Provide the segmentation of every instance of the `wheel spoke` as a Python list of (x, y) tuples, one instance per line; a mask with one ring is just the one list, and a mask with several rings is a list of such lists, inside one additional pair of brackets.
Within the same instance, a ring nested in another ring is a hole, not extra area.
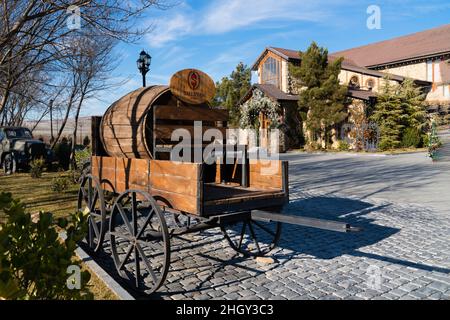
[(244, 237), (247, 224), (247, 222), (243, 222), (243, 226), (241, 231), (240, 240), (238, 245), (238, 249), (240, 249), (242, 245), (243, 237)]
[(132, 207), (131, 205), (132, 213), (133, 231), (133, 235), (136, 237), (138, 233), (137, 212), (136, 193), (133, 192), (132, 195)]
[(256, 235), (252, 226), (251, 221), (249, 224), (249, 229), (255, 244), (257, 248), (259, 253), (263, 253), (262, 252), (260, 248), (259, 244), (257, 240)]
[(139, 255), (138, 251), (137, 246), (134, 246), (135, 265), (135, 271), (136, 281), (135, 283), (137, 289), (139, 287), (140, 275), (140, 270)]
[(252, 220), (253, 223), (258, 227), (271, 235), (275, 237), (277, 235), (274, 232), (263, 225), (262, 226), (259, 222)]
[(99, 197), (98, 190), (96, 190), (94, 194), (94, 196), (91, 202), (91, 206), (89, 207), (91, 212), (94, 212), (95, 210), (95, 205)]
[(140, 245), (140, 244), (137, 243), (136, 246), (137, 250), (138, 250), (147, 269), (152, 277), (155, 284), (156, 284), (157, 280), (157, 279), (156, 275), (154, 271), (145, 254), (145, 253)]
[(86, 193), (85, 186), (83, 186), (80, 188), (82, 195), (83, 200), (87, 205), (88, 203), (88, 198)]
[(93, 230), (94, 230), (96, 237), (97, 238), (101, 237), (100, 236), (100, 231), (98, 230), (97, 223), (92, 219), (93, 218), (89, 219), (91, 225)]
[(128, 220), (126, 213), (125, 213), (123, 208), (121, 204), (119, 203), (117, 203), (117, 207), (122, 218), (131, 236), (132, 235), (133, 237), (133, 229), (129, 221)]
[(123, 260), (120, 264), (118, 269), (121, 270), (122, 270), (130, 256), (134, 247), (133, 244), (130, 244), (125, 256)]
[(88, 237), (89, 247), (92, 248), (94, 247), (94, 243), (93, 239), (94, 239), (93, 233), (93, 229), (89, 220), (89, 226)]
[(149, 215), (146, 219), (141, 229), (136, 237), (138, 239), (142, 236), (146, 228), (154, 215), (154, 213), (155, 213), (153, 209), (152, 209), (151, 213)]
[[(147, 294), (156, 291), (164, 281), (167, 275), (170, 263), (170, 239), (167, 227), (165, 222), (165, 218), (149, 193), (136, 190), (127, 190), (119, 196), (112, 209), (110, 220), (110, 230), (111, 252), (117, 270), (122, 277), (127, 278), (127, 283), (136, 289), (144, 289)], [(125, 251), (119, 249), (119, 248), (127, 249)]]
[(90, 177), (88, 180), (88, 208), (91, 208), (92, 206), (92, 180)]

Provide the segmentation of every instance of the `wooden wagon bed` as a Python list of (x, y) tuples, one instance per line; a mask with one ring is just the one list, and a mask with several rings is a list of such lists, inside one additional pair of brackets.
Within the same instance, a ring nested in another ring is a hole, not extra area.
[[(181, 212), (203, 217), (238, 211), (272, 207), (280, 207), (288, 202), (287, 162), (281, 161), (250, 161), (248, 173), (248, 187), (244, 187), (237, 183), (219, 176), (220, 166), (230, 166), (221, 164), (207, 165), (203, 163), (183, 163), (161, 160), (139, 159), (129, 159), (110, 157), (92, 156), (92, 174), (100, 180), (104, 190), (116, 193), (121, 193), (129, 189), (145, 191), (172, 208)], [(267, 170), (269, 165), (274, 169)]]

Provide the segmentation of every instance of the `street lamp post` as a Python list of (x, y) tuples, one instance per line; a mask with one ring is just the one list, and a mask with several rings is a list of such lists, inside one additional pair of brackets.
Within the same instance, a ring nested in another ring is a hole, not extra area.
[(143, 79), (143, 87), (146, 87), (146, 75), (150, 69), (151, 60), (151, 56), (148, 54), (143, 50), (142, 50), (137, 61), (137, 65), (138, 69), (142, 75)]

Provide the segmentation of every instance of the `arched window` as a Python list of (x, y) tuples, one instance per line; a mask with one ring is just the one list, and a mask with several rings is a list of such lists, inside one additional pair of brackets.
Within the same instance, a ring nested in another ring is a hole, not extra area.
[(280, 61), (275, 59), (272, 57), (268, 57), (266, 61), (264, 63), (262, 69), (262, 83), (265, 84), (272, 84), (280, 88), (280, 83), (281, 83), (280, 79), (281, 71)]
[(356, 76), (352, 76), (349, 82), (349, 87), (354, 88), (359, 88), (360, 86), (359, 82), (359, 78)]
[(368, 90), (372, 91), (372, 89), (373, 89), (375, 85), (375, 81), (372, 79), (368, 79), (366, 82), (366, 86), (368, 89)]

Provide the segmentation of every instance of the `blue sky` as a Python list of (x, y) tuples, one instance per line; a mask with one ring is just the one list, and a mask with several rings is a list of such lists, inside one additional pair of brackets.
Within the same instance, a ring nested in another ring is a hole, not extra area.
[[(147, 84), (167, 84), (172, 74), (184, 68), (198, 68), (210, 74), (216, 81), (229, 74), (240, 61), (248, 65), (252, 64), (265, 47), (271, 46), (302, 50), (306, 48), (313, 40), (333, 52), (428, 29), (450, 23), (450, 2), (433, 0), (424, 1), (408, 0), (386, 1), (300, 0), (170, 0), (176, 5), (166, 10), (151, 9), (140, 23), (153, 26), (153, 32), (145, 37), (137, 44), (120, 44), (116, 50), (119, 67), (111, 76), (116, 81), (127, 79), (127, 83), (117, 88), (99, 93), (98, 99), (91, 99), (84, 109), (83, 115), (101, 115), (110, 104), (125, 94), (141, 86), (141, 78), (136, 68), (136, 58), (143, 48), (152, 55), (151, 70), (147, 77)], [(366, 9), (371, 5), (378, 5), (381, 10), (381, 29), (369, 29), (366, 22), (369, 16)]]

